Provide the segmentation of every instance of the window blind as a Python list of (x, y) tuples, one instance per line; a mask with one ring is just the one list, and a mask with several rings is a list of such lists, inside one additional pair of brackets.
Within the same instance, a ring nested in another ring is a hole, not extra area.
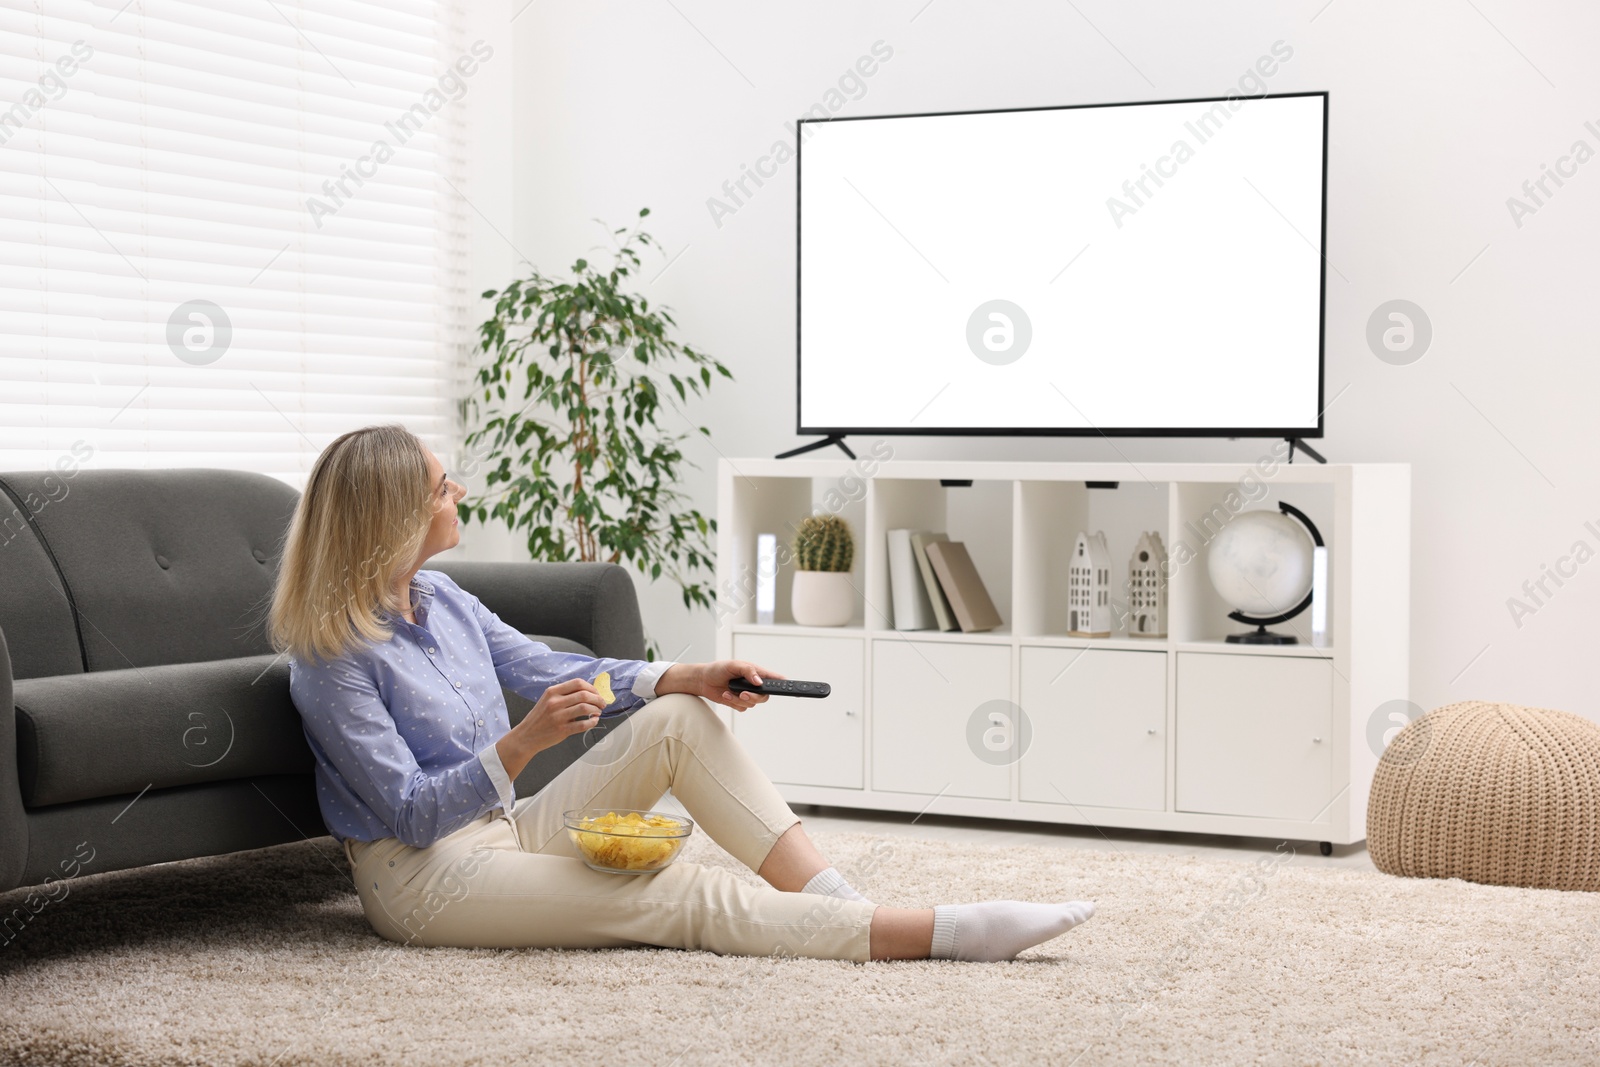
[(493, 50), (465, 45), (457, 4), (432, 0), (6, 0), (0, 24), (0, 469), (38, 469), (89, 445), (92, 467), (212, 466), (263, 471), (301, 488), (318, 451), (346, 429), (399, 420), (445, 457), (456, 435), (456, 400), (466, 374), (465, 205), (461, 199), (465, 110), (472, 76)]

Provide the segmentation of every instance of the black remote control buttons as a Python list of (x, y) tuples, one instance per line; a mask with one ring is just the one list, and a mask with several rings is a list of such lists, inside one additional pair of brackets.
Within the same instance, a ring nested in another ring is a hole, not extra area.
[(760, 687), (743, 678), (733, 678), (728, 685), (729, 690), (735, 693), (752, 692), (772, 696), (784, 696), (822, 698), (829, 696), (831, 692), (831, 686), (825, 682), (767, 678)]

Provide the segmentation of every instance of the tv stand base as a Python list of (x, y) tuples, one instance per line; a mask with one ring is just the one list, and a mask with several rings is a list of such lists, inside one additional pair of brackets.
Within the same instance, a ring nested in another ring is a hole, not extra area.
[(1296, 446), (1310, 457), (1319, 463), (1326, 464), (1327, 460), (1320, 454), (1306, 444), (1303, 440), (1293, 437), (1284, 438), (1290, 444), (1288, 462), (1292, 463)]
[(853, 459), (857, 458), (855, 454), (845, 443), (841, 434), (832, 434), (820, 440), (812, 442), (778, 454), (775, 458), (782, 459), (824, 448), (830, 445), (836, 445), (849, 457)]

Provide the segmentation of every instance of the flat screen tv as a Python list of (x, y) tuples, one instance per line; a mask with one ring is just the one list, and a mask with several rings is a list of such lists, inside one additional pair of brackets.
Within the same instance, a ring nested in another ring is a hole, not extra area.
[(1327, 92), (1244, 97), (801, 120), (797, 142), (797, 430), (800, 434), (1322, 436), (1326, 196)]

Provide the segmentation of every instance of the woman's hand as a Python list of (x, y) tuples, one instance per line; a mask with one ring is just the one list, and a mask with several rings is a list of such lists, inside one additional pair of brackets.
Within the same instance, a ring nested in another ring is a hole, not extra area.
[(529, 712), (501, 741), (498, 746), (508, 775), (514, 778), (534, 755), (559, 743), (574, 734), (585, 732), (595, 725), (606, 702), (592, 683), (580, 678), (573, 678), (547, 687)]
[(766, 694), (747, 693), (735, 693), (727, 688), (733, 678), (744, 678), (759, 686), (765, 678), (784, 678), (785, 676), (747, 661), (730, 659), (698, 664), (675, 663), (657, 680), (656, 693), (683, 692), (702, 697), (707, 700), (742, 711), (769, 698)]

